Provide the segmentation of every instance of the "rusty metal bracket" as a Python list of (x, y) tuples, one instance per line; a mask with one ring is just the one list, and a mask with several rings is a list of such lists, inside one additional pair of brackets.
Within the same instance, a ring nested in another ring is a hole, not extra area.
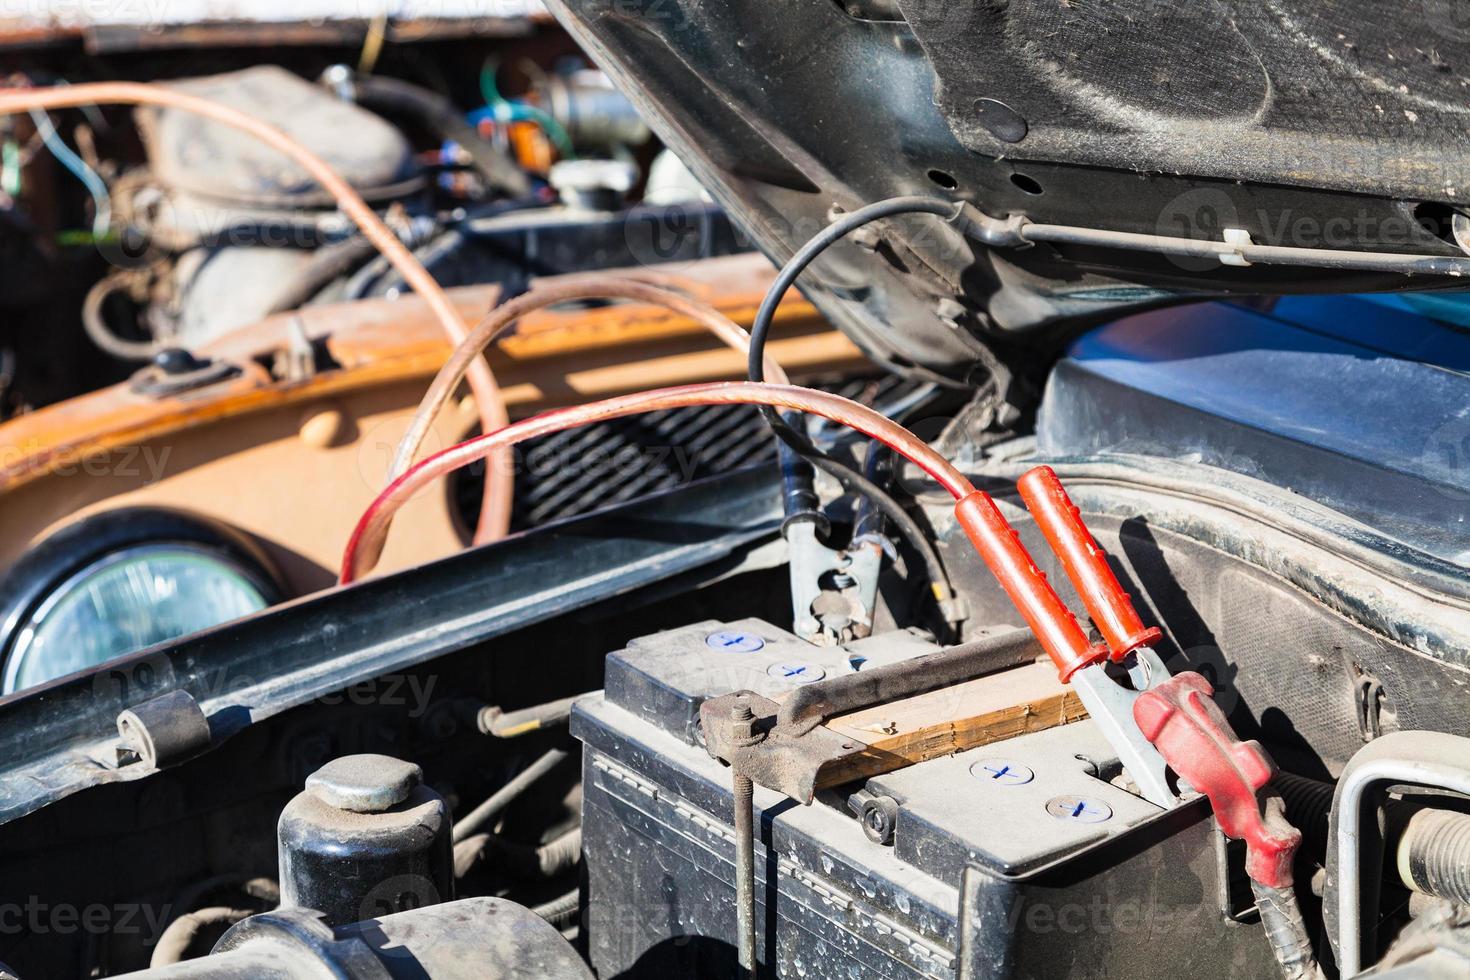
[(954, 685), (1000, 670), (1031, 662), (1043, 653), (1039, 643), (1029, 630), (1019, 629), (897, 663), (830, 678), (797, 688), (779, 707), (776, 734), (797, 737), (806, 734), (828, 718)]
[(936, 653), (873, 669), (834, 677), (798, 688), (781, 704), (750, 691), (739, 691), (707, 700), (701, 707), (701, 724), (708, 753), (731, 766), (735, 773), (805, 804), (812, 802), (822, 770), (848, 757), (875, 751), (820, 724), (831, 717), (947, 687), (1036, 660), (1042, 650), (1032, 633), (1018, 629)]

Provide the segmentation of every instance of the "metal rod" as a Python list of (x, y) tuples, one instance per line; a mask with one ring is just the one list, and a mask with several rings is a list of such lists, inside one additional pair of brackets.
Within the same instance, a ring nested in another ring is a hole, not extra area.
[(568, 756), (566, 751), (553, 748), (548, 751), (453, 826), (452, 838), (455, 843), (462, 841), (486, 824), (537, 781)]
[(736, 892), (738, 947), (740, 976), (754, 980), (756, 960), (754, 854), (753, 783), (751, 779), (736, 772), (733, 778), (734, 825), (736, 840)]

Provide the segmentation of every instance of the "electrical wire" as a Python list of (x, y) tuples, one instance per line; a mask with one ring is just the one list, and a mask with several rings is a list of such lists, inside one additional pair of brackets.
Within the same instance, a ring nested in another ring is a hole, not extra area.
[(112, 209), (110, 194), (105, 182), (82, 158), (67, 145), (53, 125), (48, 114), (40, 109), (32, 109), (29, 113), (44, 144), (56, 159), (85, 186), (94, 202), (93, 235), (98, 241), (105, 240), (110, 230)]
[(501, 124), (510, 121), (529, 121), (537, 123), (557, 147), (563, 158), (574, 159), (576, 155), (573, 143), (568, 132), (553, 115), (540, 107), (521, 101), (507, 99), (500, 92), (497, 80), (498, 64), (492, 59), (487, 59), (480, 72), (480, 83), (481, 93), (487, 104), (485, 108), (471, 113), (470, 120), (476, 124), (487, 118)]
[[(601, 275), (589, 276), (538, 286), (492, 310), (459, 346), (437, 374), (398, 445), (389, 471), (392, 480), (407, 470), (436, 417), (453, 394), (468, 365), (478, 359), (489, 346), (508, 331), (517, 320), (534, 311), (573, 300), (621, 299), (658, 305), (694, 320), (735, 350), (746, 354), (750, 340), (744, 329), (713, 307), (651, 282)], [(764, 369), (781, 384), (789, 381), (779, 365), (768, 359)]]
[(369, 23), (359, 58), (357, 70), (364, 74), (371, 74), (375, 69), (385, 44), (389, 21), (389, 13), (385, 10), (377, 13)]
[[(751, 327), (747, 370), (751, 382), (764, 381), (764, 350), (777, 307), (804, 270), (828, 247), (865, 224), (902, 214), (932, 214), (953, 222), (960, 210), (956, 203), (920, 196), (907, 196), (883, 200), (848, 213), (817, 233), (784, 265), (767, 291)], [(825, 453), (767, 406), (761, 412), (780, 441), (799, 457), (836, 480), (846, 491), (864, 497), (880, 510), (922, 559), (936, 599), (944, 610), (950, 610), (954, 592), (948, 572), (932, 544), (913, 516), (886, 491), (861, 473)], [(946, 611), (946, 619), (953, 624), (952, 612)]]
[(574, 427), (647, 412), (695, 406), (744, 404), (765, 405), (818, 415), (840, 423), (874, 439), (920, 467), (959, 501), (977, 493), (968, 479), (930, 445), (889, 418), (835, 393), (793, 386), (746, 382), (716, 382), (647, 391), (547, 412), (445, 449), (417, 463), (377, 496), (361, 516), (344, 551), (339, 583), (350, 584), (372, 570), (379, 556), (394, 512), (431, 482), (448, 473), (517, 444)]
[(155, 341), (134, 341), (119, 336), (107, 325), (104, 307), (107, 299), (112, 295), (129, 289), (135, 281), (135, 273), (131, 270), (122, 270), (106, 277), (94, 284), (85, 297), (81, 312), (82, 325), (88, 336), (99, 349), (122, 361), (147, 361), (154, 357), (164, 346)]
[[(147, 83), (103, 82), (46, 88), (0, 89), (0, 115), (108, 104), (159, 106), (196, 114), (255, 136), (267, 145), (292, 159), (323, 186), (432, 311), (452, 344), (459, 345), (468, 335), (466, 324), (443, 289), (354, 188), (317, 155), (274, 126), (241, 111), (195, 95)], [(480, 542), (501, 538), (509, 530), (514, 478), (510, 466), (490, 466), (475, 541)], [(482, 359), (471, 367), (468, 377), (485, 432), (499, 429), (509, 422), (505, 403), (488, 363)]]
[(523, 102), (504, 100), (470, 112), (468, 119), (477, 126), (482, 122), (488, 121), (503, 125), (509, 122), (523, 121), (535, 123), (543, 130), (555, 146), (563, 159), (576, 159), (576, 153), (569, 135), (560, 122), (546, 110)]

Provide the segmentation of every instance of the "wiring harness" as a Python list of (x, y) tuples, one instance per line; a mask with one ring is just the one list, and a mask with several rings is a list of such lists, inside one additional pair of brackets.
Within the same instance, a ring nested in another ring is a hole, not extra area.
[[(427, 305), (453, 345), (464, 341), (468, 333), (464, 319), (439, 284), (358, 192), (320, 157), (276, 127), (229, 106), (162, 86), (127, 82), (101, 82), (49, 88), (0, 88), (0, 116), (107, 104), (162, 107), (192, 113), (250, 134), (295, 162), (332, 195), (342, 209)], [(496, 466), (487, 481), (476, 539), (477, 543), (502, 538), (509, 528), (514, 477), (509, 467)], [(509, 419), (502, 395), (487, 362), (481, 359), (470, 367), (468, 377), (485, 431), (505, 426)]]

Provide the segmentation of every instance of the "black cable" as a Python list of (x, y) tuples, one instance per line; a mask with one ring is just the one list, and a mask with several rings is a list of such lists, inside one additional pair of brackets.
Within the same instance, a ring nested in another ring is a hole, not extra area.
[[(799, 276), (825, 249), (859, 227), (884, 218), (910, 213), (933, 214), (953, 221), (960, 212), (960, 206), (952, 202), (917, 195), (883, 200), (846, 214), (813, 236), (781, 269), (764, 298), (750, 331), (748, 374), (751, 381), (764, 381), (764, 350), (777, 306)], [(835, 479), (848, 492), (865, 497), (885, 515), (919, 555), (924, 564), (936, 597), (950, 620), (949, 603), (955, 595), (950, 578), (935, 548), (916, 521), (890, 494), (857, 471), (820, 450), (783, 419), (773, 407), (761, 406), (762, 414), (783, 446), (811, 465)], [(788, 486), (786, 498), (791, 501), (798, 495)]]
[(267, 311), (267, 315), (282, 313), (303, 307), (336, 280), (350, 274), (377, 254), (376, 246), (363, 235), (355, 235), (345, 240), (317, 249), (302, 269), (293, 275)]
[(372, 110), (413, 119), (424, 125), (439, 138), (456, 142), (470, 157), (474, 168), (490, 186), (513, 198), (525, 197), (532, 192), (531, 180), (507, 154), (483, 138), (449, 99), (433, 91), (402, 80), (372, 75), (358, 75), (351, 81), (355, 102)]

